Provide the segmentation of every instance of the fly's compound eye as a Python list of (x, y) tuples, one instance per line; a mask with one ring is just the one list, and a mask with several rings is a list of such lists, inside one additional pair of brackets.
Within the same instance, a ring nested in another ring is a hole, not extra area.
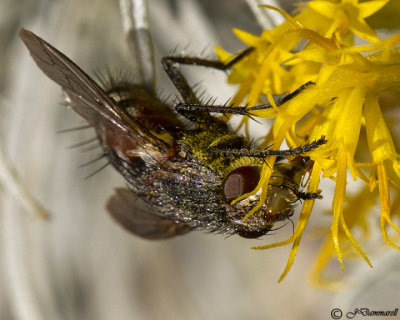
[(259, 168), (254, 166), (244, 166), (238, 168), (234, 170), (229, 174), (224, 182), (223, 187), (223, 195), (225, 200), (228, 204), (236, 198), (255, 189), (260, 179), (260, 175)]

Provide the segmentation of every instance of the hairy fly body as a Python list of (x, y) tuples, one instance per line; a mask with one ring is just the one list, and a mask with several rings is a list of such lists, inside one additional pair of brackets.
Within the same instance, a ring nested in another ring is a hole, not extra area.
[[(231, 113), (249, 115), (248, 109), (225, 106), (202, 105), (180, 71), (179, 64), (198, 65), (225, 70), (253, 51), (248, 48), (227, 64), (216, 61), (184, 56), (163, 58), (162, 65), (184, 101), (173, 107), (160, 101), (147, 89), (123, 80), (100, 86), (67, 57), (45, 41), (29, 31), (22, 29), (20, 35), (40, 69), (50, 78), (62, 87), (66, 97), (66, 104), (87, 120), (95, 130), (109, 161), (123, 176), (129, 184), (129, 189), (119, 188), (108, 203), (107, 207), (112, 216), (125, 228), (136, 235), (149, 239), (168, 238), (198, 229), (237, 235), (248, 238), (257, 238), (267, 233), (277, 221), (288, 219), (293, 213), (294, 203), (300, 199), (318, 199), (319, 194), (302, 193), (301, 183), (305, 175), (312, 167), (312, 161), (302, 154), (327, 142), (322, 138), (298, 149), (286, 150), (251, 150), (247, 141), (232, 131), (226, 122), (212, 116), (209, 112)], [(254, 190), (259, 182), (261, 166), (267, 156), (278, 156), (268, 186), (267, 198), (258, 212), (244, 220), (245, 215), (260, 201), (260, 191), (232, 205), (234, 199)]]

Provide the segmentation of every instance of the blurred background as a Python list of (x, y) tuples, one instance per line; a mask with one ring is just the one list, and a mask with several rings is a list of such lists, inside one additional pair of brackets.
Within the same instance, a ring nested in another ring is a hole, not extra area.
[[(85, 121), (62, 105), (61, 90), (38, 69), (18, 37), (19, 28), (23, 27), (33, 31), (71, 58), (84, 70), (90, 74), (108, 67), (115, 71), (129, 69), (129, 54), (122, 28), (118, 2), (102, 0), (0, 0), (0, 78), (1, 146), (4, 158), (15, 167), (25, 188), (37, 198), (52, 215), (49, 221), (39, 220), (2, 181), (0, 221), (0, 319), (97, 319), (330, 319), (333, 307), (351, 312), (356, 307), (384, 310), (391, 310), (400, 306), (398, 273), (400, 261), (395, 250), (373, 257), (374, 270), (370, 270), (364, 262), (345, 261), (346, 274), (341, 272), (337, 263), (332, 268), (346, 280), (345, 290), (340, 292), (323, 291), (310, 285), (308, 277), (321, 240), (318, 231), (320, 227), (329, 227), (331, 216), (327, 214), (332, 198), (333, 184), (322, 185), (326, 202), (319, 202), (315, 208), (292, 270), (282, 283), (277, 283), (290, 251), (290, 246), (264, 251), (252, 251), (249, 247), (286, 239), (293, 230), (290, 224), (260, 240), (252, 240), (193, 232), (183, 237), (161, 242), (149, 242), (131, 236), (112, 221), (104, 208), (115, 187), (126, 185), (123, 180), (110, 166), (86, 180), (85, 178), (105, 163), (100, 161), (84, 167), (80, 166), (95, 158), (102, 151), (98, 149), (86, 151), (91, 145), (71, 149), (70, 146), (95, 137), (92, 129), (58, 134), (57, 131), (85, 125)], [(231, 31), (234, 27), (258, 34), (263, 30), (259, 23), (280, 22), (281, 16), (256, 17), (251, 9), (257, 1), (233, 0), (149, 0), (149, 21), (156, 57), (157, 90), (164, 95), (177, 93), (163, 72), (159, 61), (163, 55), (184, 50), (191, 54), (212, 57), (215, 44), (233, 52), (245, 48)], [(226, 75), (222, 72), (185, 67), (190, 83), (200, 82), (208, 94), (224, 102), (235, 91), (225, 83)], [(294, 1), (280, 1), (280, 5), (290, 12)]]

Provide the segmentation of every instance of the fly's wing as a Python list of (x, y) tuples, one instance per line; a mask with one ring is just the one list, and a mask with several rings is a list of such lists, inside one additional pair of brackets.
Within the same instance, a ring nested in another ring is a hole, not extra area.
[(112, 217), (127, 230), (136, 235), (146, 239), (153, 240), (164, 239), (188, 233), (192, 228), (188, 225), (184, 223), (177, 223), (171, 220), (164, 219), (155, 214), (147, 204), (135, 196), (130, 190), (122, 188), (117, 188), (115, 195), (108, 201), (107, 208)]
[(121, 156), (129, 150), (136, 150), (136, 153), (140, 153), (140, 149), (154, 155), (161, 155), (167, 152), (168, 145), (163, 141), (154, 136), (145, 128), (132, 118), (112, 99), (83, 71), (72, 61), (62, 53), (45, 41), (28, 30), (21, 29), (20, 36), (30, 52), (31, 55), (41, 70), (51, 79), (61, 86), (67, 96), (67, 102), (75, 111), (86, 119), (96, 130), (99, 135), (111, 149), (121, 149), (119, 145), (113, 145), (121, 136), (123, 140), (123, 150), (118, 150)]

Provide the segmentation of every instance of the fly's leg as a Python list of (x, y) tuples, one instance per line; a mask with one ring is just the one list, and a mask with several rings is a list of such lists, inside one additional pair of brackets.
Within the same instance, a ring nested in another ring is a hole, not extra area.
[(225, 114), (243, 115), (248, 116), (252, 116), (252, 115), (247, 106), (241, 106), (237, 107), (226, 105), (199, 104), (194, 104), (178, 103), (175, 107), (175, 108), (178, 112), (187, 111), (193, 112), (194, 111), (200, 111)]
[[(225, 105), (202, 104), (196, 103), (178, 103), (175, 108), (178, 112), (189, 111), (194, 112), (198, 111), (218, 113), (225, 114), (242, 115), (247, 116), (251, 118), (255, 115), (251, 112), (256, 110), (269, 109), (273, 107), (269, 104), (265, 104), (259, 105), (253, 107), (243, 106), (233, 107), (235, 106)], [(291, 93), (280, 99), (275, 102), (276, 106), (278, 107), (296, 96), (305, 89), (314, 83), (310, 81), (300, 87)]]
[[(202, 66), (208, 67), (224, 71), (227, 70), (246, 56), (253, 51), (253, 48), (249, 48), (243, 51), (228, 63), (224, 63), (218, 60), (209, 60), (196, 57), (184, 56), (167, 56), (162, 59), (162, 64), (164, 69), (176, 88), (182, 96), (184, 104), (190, 104), (199, 105), (200, 101), (190, 86), (180, 70), (180, 64)], [(207, 110), (186, 110), (182, 109), (177, 111), (200, 127), (201, 128), (205, 129), (226, 127), (225, 123), (211, 116)]]
[(251, 157), (263, 159), (272, 156), (280, 156), (284, 157), (300, 155), (313, 150), (317, 148), (322, 145), (328, 143), (323, 135), (321, 138), (303, 146), (298, 147), (293, 149), (281, 150), (271, 150), (270, 147), (260, 150), (245, 150), (247, 149), (236, 150), (224, 149), (226, 150), (216, 149), (210, 149), (209, 152), (222, 155), (238, 157)]
[[(297, 89), (291, 93), (288, 94), (282, 98), (276, 101), (275, 103), (278, 107), (282, 105), (286, 102), (292, 99), (300, 93), (307, 88), (312, 85), (314, 85), (316, 84), (311, 81), (309, 81), (301, 86)], [(250, 112), (255, 110), (268, 109), (273, 107), (269, 104), (262, 104), (264, 105), (260, 105), (249, 108), (248, 107), (248, 111)]]

